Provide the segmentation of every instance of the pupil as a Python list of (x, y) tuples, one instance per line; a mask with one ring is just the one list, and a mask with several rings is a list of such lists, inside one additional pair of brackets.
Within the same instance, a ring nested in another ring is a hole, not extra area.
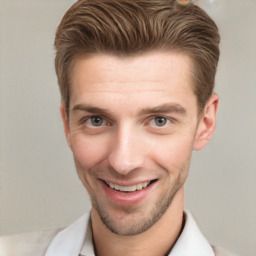
[(160, 126), (164, 126), (165, 125), (167, 121), (165, 117), (156, 117), (155, 119), (156, 125)]
[(101, 117), (93, 117), (92, 116), (91, 121), (94, 126), (98, 126), (102, 125), (103, 121)]

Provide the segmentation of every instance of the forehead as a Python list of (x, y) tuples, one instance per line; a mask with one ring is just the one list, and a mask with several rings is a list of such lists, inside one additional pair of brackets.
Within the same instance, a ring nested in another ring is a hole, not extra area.
[(192, 86), (192, 62), (189, 57), (181, 53), (165, 52), (151, 52), (143, 55), (128, 57), (120, 57), (100, 54), (88, 56), (77, 59), (74, 63), (71, 75), (71, 80), (70, 107), (75, 104), (81, 104), (85, 101), (89, 101), (111, 97), (116, 99), (120, 97), (120, 101), (125, 99), (130, 101), (133, 99), (142, 102), (143, 98), (153, 99), (157, 100), (158, 98), (169, 97), (172, 101), (185, 96), (195, 99)]
[(123, 57), (101, 54), (89, 55), (85, 57), (76, 59), (71, 74), (71, 78), (72, 82), (78, 82), (78, 80), (83, 80), (84, 82), (92, 84), (96, 82), (115, 82), (115, 81), (122, 82), (133, 82), (147, 80), (155, 81), (156, 80), (168, 80), (171, 76), (174, 80), (177, 76), (181, 79), (189, 79), (189, 75), (192, 71), (191, 67), (192, 65), (190, 58), (186, 54), (171, 52), (151, 52), (141, 55), (137, 55), (130, 57)]

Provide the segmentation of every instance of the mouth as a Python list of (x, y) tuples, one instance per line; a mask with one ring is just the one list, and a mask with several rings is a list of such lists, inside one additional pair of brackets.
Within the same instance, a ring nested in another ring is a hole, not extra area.
[(122, 185), (120, 184), (114, 183), (105, 180), (101, 180), (102, 187), (108, 200), (115, 205), (128, 207), (129, 206), (133, 206), (143, 202), (147, 198), (151, 195), (156, 187), (156, 182), (157, 184), (158, 179), (153, 179), (155, 180), (150, 180), (136, 183), (136, 182), (128, 184), (122, 183)]
[(150, 180), (152, 181), (144, 182), (128, 186), (124, 186), (116, 184), (106, 181), (104, 181), (107, 186), (112, 189), (118, 191), (127, 193), (131, 193), (136, 191), (140, 191), (148, 187), (152, 184), (158, 180)]

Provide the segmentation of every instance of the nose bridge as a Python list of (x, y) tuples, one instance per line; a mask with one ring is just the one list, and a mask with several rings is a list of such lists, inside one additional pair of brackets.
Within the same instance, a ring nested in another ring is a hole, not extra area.
[(129, 173), (129, 172), (142, 166), (144, 159), (144, 154), (141, 141), (142, 139), (139, 133), (138, 129), (131, 124), (125, 123), (119, 126), (116, 132), (115, 137), (113, 140), (112, 149), (109, 155), (109, 162), (112, 167), (121, 174), (125, 175)]

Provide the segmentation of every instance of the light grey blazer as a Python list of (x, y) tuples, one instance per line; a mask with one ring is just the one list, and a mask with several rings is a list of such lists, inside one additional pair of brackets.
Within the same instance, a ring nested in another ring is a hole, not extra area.
[(52, 230), (47, 230), (38, 232), (34, 232), (22, 234), (7, 236), (0, 237), (0, 256), (44, 256), (49, 244), (56, 235), (61, 229), (56, 229)]
[[(55, 229), (53, 230), (48, 230), (37, 232), (33, 232), (24, 234), (14, 235), (10, 236), (0, 237), (0, 256), (44, 256), (49, 244), (56, 235), (62, 229)], [(224, 250), (217, 247), (213, 247), (216, 256), (236, 256)], [(60, 254), (55, 256), (61, 256)]]

